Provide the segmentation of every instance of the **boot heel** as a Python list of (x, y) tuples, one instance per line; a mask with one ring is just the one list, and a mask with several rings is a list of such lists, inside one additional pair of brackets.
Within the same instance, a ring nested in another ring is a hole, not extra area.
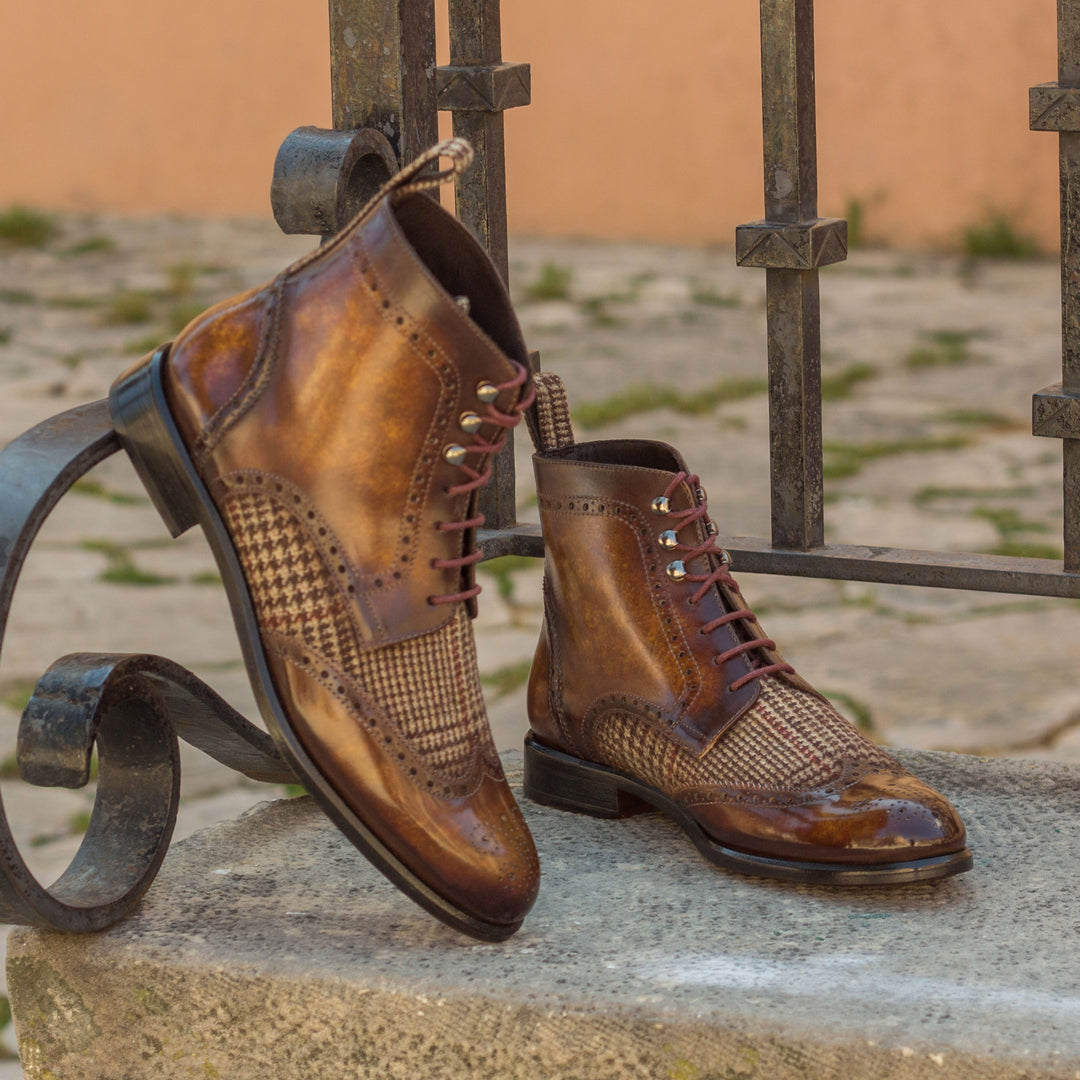
[(117, 379), (110, 390), (109, 401), (114, 427), (147, 492), (174, 538), (200, 521), (200, 501), (193, 487), (185, 450), (169, 413), (161, 378), (161, 369), (168, 351), (162, 348)]
[(625, 790), (623, 778), (611, 768), (582, 760), (542, 745), (530, 734), (525, 740), (523, 793), (533, 802), (605, 818), (621, 818), (653, 809), (649, 804)]

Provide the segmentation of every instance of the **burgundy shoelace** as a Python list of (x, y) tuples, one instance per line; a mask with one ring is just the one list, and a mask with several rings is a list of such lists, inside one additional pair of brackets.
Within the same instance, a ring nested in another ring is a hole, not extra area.
[[(463, 461), (458, 467), (466, 474), (469, 480), (446, 489), (448, 495), (455, 496), (469, 493), (485, 485), (491, 477), (493, 467), (492, 459), (506, 445), (507, 431), (517, 427), (525, 410), (531, 405), (535, 397), (535, 388), (530, 385), (528, 392), (514, 405), (510, 413), (501, 412), (493, 403), (487, 404), (483, 421), (502, 429), (497, 439), (491, 442), (476, 436), (471, 443), (463, 446), (467, 454), (479, 454), (486, 457), (483, 470), (476, 469)], [(462, 568), (479, 562), (484, 556), (479, 549), (452, 559), (432, 559), (432, 567), (438, 569)], [(479, 528), (486, 522), (483, 513), (458, 521), (440, 522), (436, 527), (442, 532)], [(471, 599), (481, 593), (481, 585), (475, 584), (471, 588), (451, 594), (428, 597), (428, 603), (436, 605)], [(499, 393), (520, 388), (529, 378), (529, 371), (522, 364), (512, 361), (516, 370), (515, 378), (494, 387)]]
[[(668, 516), (679, 520), (672, 530), (677, 533), (686, 526), (705, 518), (707, 535), (705, 541), (695, 546), (678, 542), (673, 549), (684, 553), (683, 561), (688, 562), (700, 556), (713, 555), (716, 560), (715, 568), (706, 574), (686, 574), (684, 580), (700, 585), (690, 599), (690, 603), (697, 604), (714, 584), (723, 583), (733, 589), (738, 589), (730, 571), (730, 556), (717, 542), (698, 476), (681, 471), (673, 477), (662, 496), (668, 500), (681, 483), (685, 482), (699, 493), (698, 505), (682, 511), (668, 510)], [(735, 691), (752, 681), (777, 672), (794, 672), (793, 667), (786, 663), (760, 663), (761, 657), (754, 657), (760, 665), (731, 683), (730, 690)], [(734, 657), (760, 649), (775, 649), (775, 642), (770, 639), (751, 638), (717, 655), (712, 662), (718, 666)], [(745, 619), (754, 619), (754, 613), (745, 607), (727, 613), (704, 624), (699, 631), (703, 636), (723, 626)]]

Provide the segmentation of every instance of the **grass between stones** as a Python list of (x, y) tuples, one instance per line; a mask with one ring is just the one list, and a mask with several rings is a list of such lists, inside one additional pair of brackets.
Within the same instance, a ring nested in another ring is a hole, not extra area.
[(40, 248), (55, 236), (58, 230), (56, 220), (50, 215), (16, 203), (0, 212), (0, 240), (12, 246), (31, 248)]
[(514, 574), (523, 570), (535, 568), (539, 564), (536, 559), (517, 555), (509, 555), (490, 559), (478, 564), (477, 571), (495, 578), (497, 594), (505, 601), (510, 602), (514, 599), (515, 585), (513, 578)]
[(855, 476), (867, 463), (881, 458), (909, 453), (922, 453), (965, 448), (973, 442), (972, 437), (963, 433), (943, 436), (926, 436), (900, 440), (857, 444), (839, 441), (825, 442), (823, 448), (825, 458), (823, 472), (824, 478), (832, 480)]
[(207, 305), (199, 300), (185, 300), (177, 303), (168, 311), (165, 322), (171, 334), (177, 334), (206, 309)]
[(835, 705), (864, 733), (873, 736), (878, 732), (871, 710), (868, 705), (845, 691), (833, 690), (820, 691)]
[[(33, 693), (37, 680), (19, 678), (4, 683), (0, 690), (0, 704), (17, 713), (21, 714)], [(4, 774), (0, 768), (0, 777)]]
[(96, 498), (117, 505), (145, 505), (150, 502), (147, 496), (134, 495), (109, 489), (106, 485), (95, 479), (85, 477), (76, 481), (72, 486), (71, 491), (76, 494)]
[(914, 496), (915, 506), (924, 507), (939, 500), (954, 500), (977, 499), (984, 500), (995, 499), (1028, 498), (1037, 495), (1037, 489), (1031, 485), (1021, 485), (1004, 488), (982, 488), (935, 486), (931, 485), (920, 489)]
[(0, 290), (0, 302), (15, 305), (26, 305), (36, 303), (36, 297), (32, 293), (19, 289), (5, 288)]
[(910, 351), (904, 359), (904, 366), (911, 370), (962, 365), (977, 359), (969, 348), (971, 340), (981, 335), (980, 331), (970, 330), (942, 329), (923, 333), (924, 344)]
[[(199, 275), (219, 273), (222, 267), (198, 267), (184, 263), (166, 269), (166, 286), (158, 289), (122, 289), (107, 295), (62, 295), (45, 298), (43, 302), (48, 307), (72, 310), (99, 309), (98, 322), (104, 326), (114, 327), (156, 325), (158, 329), (124, 346), (125, 353), (142, 354), (151, 351), (184, 328), (213, 302), (208, 296), (199, 294), (197, 288)], [(0, 300), (15, 303), (35, 303), (35, 297), (20, 290), (0, 291)], [(105, 250), (103, 238), (96, 238), (92, 250)]]
[(85, 238), (60, 251), (60, 255), (66, 257), (74, 257), (86, 255), (110, 253), (115, 250), (116, 245), (113, 239), (105, 235), (95, 234)]
[(620, 303), (633, 298), (622, 294), (589, 297), (581, 301), (579, 306), (588, 319), (589, 325), (595, 328), (610, 328), (622, 325), (624, 320), (612, 313), (609, 309), (610, 303)]
[(107, 301), (107, 297), (95, 295), (62, 295), (46, 298), (44, 302), (46, 306), (54, 309), (77, 310), (86, 310), (102, 307)]
[(1061, 546), (1018, 538), (1031, 533), (1048, 533), (1052, 531), (1050, 526), (1044, 522), (1023, 519), (1015, 507), (991, 507), (980, 504), (971, 511), (971, 516), (988, 520), (998, 532), (1000, 541), (996, 546), (988, 550), (988, 554), (1027, 558), (1036, 558), (1060, 560), (1064, 557)]
[(1034, 532), (1046, 533), (1050, 531), (1050, 527), (1043, 522), (1026, 520), (1022, 518), (1018, 510), (1013, 507), (1004, 507), (998, 508), (980, 505), (971, 510), (971, 515), (988, 521), (996, 528), (1003, 539), (1011, 539), (1019, 533)]
[(1063, 560), (1063, 550), (1060, 546), (1035, 542), (1011, 540), (1006, 540), (988, 550), (986, 554), (1016, 557), (1021, 558), (1044, 559), (1059, 561)]
[(574, 422), (586, 430), (604, 426), (634, 415), (666, 408), (682, 414), (699, 415), (709, 412), (721, 404), (738, 401), (767, 392), (768, 382), (763, 378), (726, 378), (713, 383), (697, 391), (685, 393), (672, 386), (659, 386), (649, 383), (639, 383), (600, 401), (579, 403), (573, 410)]
[(155, 351), (165, 340), (162, 334), (158, 333), (154, 333), (131, 341), (125, 344), (123, 348), (124, 353), (130, 355), (143, 355)]
[(854, 389), (858, 384), (876, 377), (879, 371), (871, 365), (864, 363), (855, 363), (838, 372), (829, 374), (823, 374), (821, 378), (821, 398), (823, 402), (843, 400), (851, 396)]
[[(596, 401), (578, 403), (573, 410), (574, 423), (586, 430), (599, 428), (635, 415), (667, 408), (683, 415), (704, 415), (723, 405), (768, 393), (768, 379), (763, 377), (731, 377), (721, 379), (695, 391), (685, 393), (677, 387), (638, 382), (607, 398)], [(822, 401), (838, 401), (849, 397), (857, 385), (876, 376), (878, 371), (870, 364), (856, 363), (843, 370), (821, 377)]]
[(741, 297), (737, 292), (727, 293), (721, 293), (711, 286), (694, 284), (691, 289), (690, 297), (693, 303), (707, 307), (726, 308), (738, 307), (741, 303)]
[(534, 300), (559, 300), (568, 299), (570, 295), (570, 285), (572, 278), (572, 271), (568, 268), (552, 262), (546, 262), (541, 267), (536, 278), (526, 287), (525, 291), (528, 298)]
[(1001, 209), (988, 209), (980, 219), (964, 228), (961, 239), (961, 246), (964, 254), (971, 258), (988, 258), (1020, 260), (1038, 257), (1040, 253), (1038, 241), (1032, 236), (1021, 231), (1015, 219), (1016, 215)]
[(107, 325), (135, 325), (150, 322), (153, 313), (150, 295), (144, 291), (124, 291), (116, 294), (110, 298), (102, 315), (102, 322)]
[(1001, 413), (988, 410), (970, 409), (952, 409), (941, 413), (934, 418), (941, 422), (966, 425), (977, 426), (993, 431), (1011, 431), (1028, 430), (1029, 424)]
[(106, 567), (96, 578), (97, 582), (117, 585), (151, 587), (182, 584), (207, 585), (221, 585), (220, 576), (214, 571), (202, 571), (184, 578), (145, 571), (136, 565), (132, 552), (138, 549), (155, 548), (171, 544), (171, 540), (148, 540), (126, 545), (107, 539), (85, 539), (77, 545), (84, 550), (100, 553), (106, 560)]
[[(12, 1020), (12, 1014), (8, 996), (0, 994), (0, 1034), (5, 1036), (9, 1033)], [(0, 1044), (0, 1060), (14, 1060), (19, 1056), (7, 1046)]]
[(491, 688), (492, 693), (495, 698), (500, 698), (516, 690), (527, 682), (531, 668), (532, 660), (526, 659), (506, 665), (492, 672), (482, 673), (480, 677), (482, 684)]

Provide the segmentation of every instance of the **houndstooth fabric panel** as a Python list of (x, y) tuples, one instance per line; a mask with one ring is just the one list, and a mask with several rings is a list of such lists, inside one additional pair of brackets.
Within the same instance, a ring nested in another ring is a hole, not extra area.
[(291, 512), (264, 494), (252, 492), (231, 493), (221, 509), (245, 575), (261, 630), (280, 633), (301, 643), (342, 671), (351, 652), (356, 650), (355, 638), (344, 600), (320, 553)]
[(537, 372), (533, 377), (536, 394), (535, 404), (538, 434), (536, 448), (540, 451), (547, 451), (573, 445), (575, 440), (571, 423), (569, 406), (563, 382), (558, 375), (550, 372)]
[(828, 703), (771, 675), (761, 679), (761, 692), (753, 707), (725, 732), (701, 759), (628, 713), (613, 714), (599, 724), (595, 742), (604, 762), (666, 792), (705, 786), (752, 788), (791, 794), (822, 788), (870, 772), (905, 774), (901, 764), (861, 734)]
[(466, 609), (461, 605), (448, 625), (421, 637), (357, 655), (356, 667), (348, 672), (375, 699), (430, 766), (444, 776), (460, 777), (466, 773), (478, 747), (486, 761), (498, 761), (487, 719), (479, 677), (472, 626)]
[[(481, 690), (471, 623), (463, 605), (447, 625), (423, 636), (365, 652), (360, 648), (350, 614), (350, 605), (318, 548), (291, 511), (263, 493), (237, 492), (223, 500), (222, 512), (244, 571), (260, 628), (289, 637), (354, 683), (360, 694), (380, 707), (384, 715), (428, 768), (445, 779), (461, 779), (470, 770), (478, 750), (486, 761), (498, 760), (489, 728)], [(333, 675), (320, 680), (333, 689), (340, 680)]]

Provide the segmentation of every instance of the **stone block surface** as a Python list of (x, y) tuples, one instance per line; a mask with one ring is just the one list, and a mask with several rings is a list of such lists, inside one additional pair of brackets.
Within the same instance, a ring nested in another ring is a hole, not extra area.
[(951, 796), (968, 821), (976, 868), (942, 883), (863, 889), (796, 886), (726, 874), (703, 860), (677, 828), (657, 814), (606, 822), (523, 804), (544, 862), (541, 898), (520, 933), (504, 944), (480, 944), (445, 928), (401, 896), (357, 854), (308, 799), (273, 802), (202, 831), (174, 847), (142, 906), (120, 926), (90, 937), (18, 929), (9, 941), (8, 978), (26, 1076), (84, 1080), (209, 1077), (346, 1078), (621, 1080), (625, 1078), (696, 1080), (906, 1080), (910, 1078), (1076, 1080), (1080, 1075), (1080, 863), (1080, 767), (905, 751), (908, 766)]

